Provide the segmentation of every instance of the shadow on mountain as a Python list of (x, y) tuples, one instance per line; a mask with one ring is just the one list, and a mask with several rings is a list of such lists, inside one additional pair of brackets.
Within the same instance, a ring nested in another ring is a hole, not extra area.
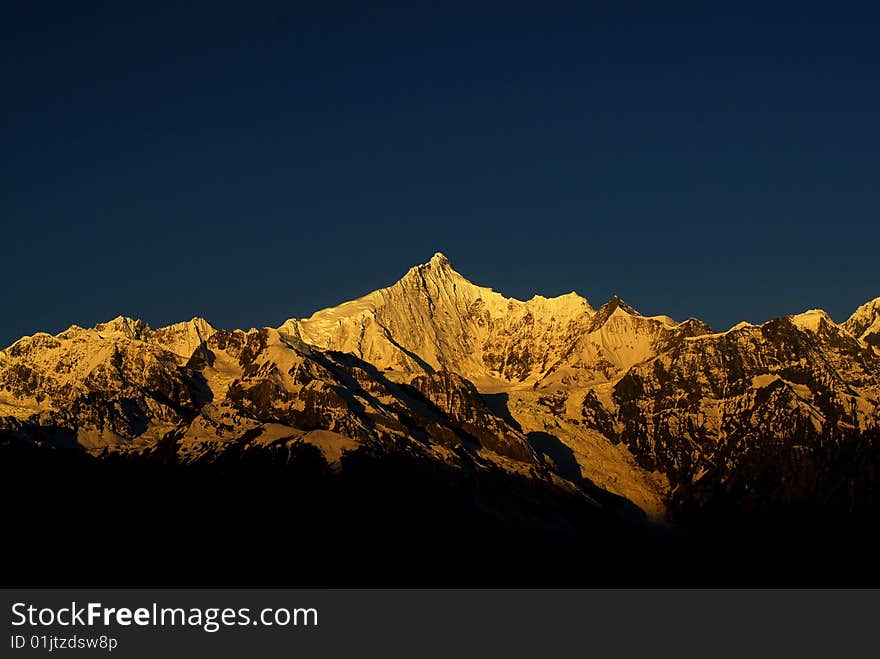
[(201, 371), (194, 371), (189, 380), (190, 388), (195, 406), (200, 409), (202, 407), (213, 402), (213, 392), (204, 375)]
[(53, 425), (37, 425), (26, 422), (13, 421), (13, 423), (0, 430), (0, 442), (15, 441), (25, 443), (34, 443), (48, 447), (60, 449), (79, 450), (76, 431), (72, 428)]
[(558, 438), (548, 433), (535, 431), (527, 434), (527, 439), (530, 445), (539, 453), (549, 458), (556, 467), (557, 473), (571, 482), (578, 483), (582, 481), (581, 469), (571, 448), (562, 443)]
[(392, 345), (403, 353), (417, 364), (423, 370), (428, 373), (434, 373), (434, 368), (420, 357), (414, 352), (406, 348), (394, 339), (392, 334), (389, 329), (380, 323), (379, 323), (377, 318), (375, 321), (382, 330), (385, 337)]
[(644, 511), (625, 498), (614, 494), (598, 486), (591, 480), (582, 476), (581, 468), (572, 449), (564, 444), (560, 439), (546, 432), (535, 431), (528, 433), (527, 438), (530, 445), (540, 454), (550, 459), (555, 466), (555, 471), (564, 478), (580, 486), (592, 497), (608, 509), (616, 511), (624, 519), (636, 524), (649, 524), (648, 519)]
[(522, 432), (522, 427), (514, 418), (509, 410), (509, 394), (505, 392), (497, 393), (481, 393), (480, 395), (487, 407), (497, 416), (502, 419), (517, 431)]
[[(530, 458), (524, 445), (499, 441), (498, 428), (483, 428), (478, 424), (470, 423), (443, 409), (411, 383), (405, 384), (393, 382), (374, 366), (349, 353), (328, 351), (322, 354), (316, 354), (311, 357), (336, 376), (345, 387), (336, 392), (348, 403), (348, 409), (360, 415), (371, 427), (375, 427), (375, 415), (365, 414), (363, 406), (356, 397), (361, 397), (377, 408), (388, 407), (387, 403), (382, 402), (354, 376), (353, 372), (359, 370), (369, 376), (369, 381), (375, 384), (381, 392), (396, 399), (396, 411), (407, 432), (416, 439), (427, 444), (435, 442), (454, 449), (463, 448), (475, 456), (482, 448), (521, 461)], [(461, 377), (461, 384), (467, 383), (458, 392), (475, 408), (483, 407), (491, 412), (472, 383)], [(444, 371), (432, 371), (426, 378), (437, 378), (441, 382)], [(387, 426), (388, 420), (386, 416), (382, 421)]]
[(779, 442), (768, 438), (737, 456), (737, 468), (731, 471), (721, 466), (678, 484), (670, 501), (670, 507), (677, 522), (686, 526), (702, 528), (758, 515), (769, 518), (798, 517), (811, 515), (836, 516), (842, 519), (861, 517), (874, 510), (877, 498), (877, 483), (880, 476), (880, 429), (873, 428), (864, 431), (850, 430), (806, 439), (798, 443)]

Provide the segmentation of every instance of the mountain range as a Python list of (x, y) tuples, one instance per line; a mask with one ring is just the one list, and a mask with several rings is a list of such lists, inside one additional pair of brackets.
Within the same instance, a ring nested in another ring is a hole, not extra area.
[[(867, 302), (839, 325), (820, 309), (717, 332), (699, 320), (643, 315), (615, 296), (597, 308), (576, 293), (519, 301), (470, 282), (439, 252), (388, 287), (275, 328), (225, 331), (200, 318), (156, 329), (137, 319), (119, 317), (91, 328), (73, 326), (55, 336), (43, 333), (24, 337), (0, 352), (0, 428), (7, 499), (30, 491), (45, 506), (56, 505), (63, 489), (89, 507), (110, 498), (115, 519), (131, 515), (129, 496), (147, 508), (179, 509), (181, 496), (201, 499), (208, 490), (248, 519), (239, 496), (246, 481), (248, 498), (271, 480), (296, 489), (297, 500), (334, 500), (333, 508), (315, 505), (308, 534), (320, 534), (343, 507), (348, 526), (364, 534), (414, 523), (426, 539), (444, 528), (445, 540), (465, 528), (517, 540), (521, 531), (537, 543), (550, 536), (569, 548), (588, 538), (678, 537), (679, 529), (738, 523), (748, 514), (856, 515), (873, 509), (880, 412), (880, 298)], [(190, 527), (199, 516), (175, 516), (175, 529)], [(204, 514), (212, 529), (230, 522), (223, 515)], [(246, 468), (248, 478), (232, 488), (228, 479)], [(18, 523), (27, 524), (35, 510), (25, 507)], [(154, 518), (151, 547), (162, 530)]]

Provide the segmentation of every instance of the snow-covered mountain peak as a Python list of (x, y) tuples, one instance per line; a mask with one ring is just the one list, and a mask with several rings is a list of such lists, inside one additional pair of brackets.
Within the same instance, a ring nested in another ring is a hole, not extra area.
[(434, 264), (440, 266), (451, 266), (449, 259), (442, 253), (438, 251), (432, 257), (429, 261), (429, 264)]
[(216, 331), (206, 319), (195, 317), (189, 321), (181, 322), (146, 332), (144, 336), (146, 340), (174, 353), (180, 357), (188, 359), (200, 345), (213, 335)]
[[(542, 295), (537, 294), (522, 304), (531, 309), (543, 311), (556, 316), (569, 316), (588, 314), (594, 313), (594, 310), (586, 298), (573, 291), (572, 292), (549, 298)], [(520, 302), (511, 298), (510, 302), (515, 303)]]
[(106, 322), (97, 324), (93, 329), (100, 334), (119, 335), (133, 339), (138, 339), (147, 326), (142, 320), (136, 319), (120, 315)]
[(634, 317), (641, 318), (642, 314), (624, 302), (619, 296), (613, 295), (610, 300), (599, 308), (592, 320), (589, 331), (593, 332), (598, 330), (608, 322), (613, 316), (617, 315), (627, 317)]
[(860, 306), (842, 326), (847, 332), (880, 350), (880, 296)]
[(856, 330), (861, 329), (862, 331), (869, 326), (880, 317), (880, 296), (858, 307), (858, 308), (843, 325), (852, 325)]
[(415, 265), (410, 268), (404, 278), (414, 274), (423, 274), (434, 272), (446, 274), (458, 274), (454, 270), (450, 261), (443, 253), (436, 252), (427, 262)]
[(823, 322), (833, 324), (833, 321), (830, 317), (827, 312), (821, 309), (810, 309), (798, 314), (788, 316), (792, 323), (800, 329), (817, 332)]
[(619, 310), (624, 313), (631, 316), (642, 316), (642, 314), (633, 307), (629, 305), (621, 298), (615, 294), (610, 298), (609, 302), (602, 306), (608, 307), (611, 311), (615, 311)]
[(551, 298), (537, 295), (527, 301), (508, 298), (490, 288), (474, 284), (454, 269), (446, 256), (438, 252), (428, 262), (412, 267), (396, 283), (339, 306), (319, 311), (308, 318), (287, 320), (278, 330), (320, 348), (351, 352), (383, 369), (413, 373), (445, 369), (479, 380), (498, 378), (519, 381), (537, 375), (563, 354), (574, 333), (582, 330), (594, 312), (587, 300), (573, 292)]
[(365, 297), (391, 289), (403, 289), (408, 296), (426, 296), (436, 303), (445, 297), (450, 298), (470, 298), (479, 297), (496, 298), (496, 302), (501, 302), (502, 296), (487, 288), (476, 286), (454, 269), (449, 259), (438, 251), (430, 260), (425, 263), (413, 266), (397, 282), (387, 289), (382, 289)]

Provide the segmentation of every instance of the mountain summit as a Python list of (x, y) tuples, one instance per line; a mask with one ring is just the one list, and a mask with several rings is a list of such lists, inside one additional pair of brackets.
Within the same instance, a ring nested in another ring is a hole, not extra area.
[(451, 370), (479, 382), (532, 382), (539, 378), (567, 349), (576, 334), (588, 323), (594, 312), (587, 300), (573, 293), (553, 298), (537, 296), (525, 302), (505, 297), (489, 288), (474, 285), (454, 269), (444, 254), (436, 253), (427, 263), (413, 267), (395, 284), (336, 307), (320, 311), (306, 319), (290, 319), (279, 330), (322, 349), (350, 352), (384, 370), (411, 373)]

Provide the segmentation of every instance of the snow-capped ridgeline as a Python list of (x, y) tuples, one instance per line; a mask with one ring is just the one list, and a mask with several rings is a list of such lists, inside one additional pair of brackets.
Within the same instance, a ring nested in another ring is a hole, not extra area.
[[(441, 369), (452, 370), (486, 386), (536, 382), (549, 373), (567, 372), (599, 364), (599, 372), (590, 371), (587, 379), (608, 379), (603, 373), (621, 369), (654, 355), (668, 333), (677, 331), (680, 325), (666, 316), (644, 317), (616, 297), (596, 312), (586, 299), (574, 292), (552, 298), (537, 295), (526, 302), (505, 297), (489, 288), (474, 285), (451, 267), (449, 260), (438, 252), (428, 263), (413, 267), (397, 283), (340, 306), (320, 311), (308, 318), (287, 320), (279, 329), (320, 348), (353, 353), (384, 370), (412, 373)], [(707, 331), (704, 325), (693, 326), (689, 320), (687, 331)]]
[[(277, 329), (218, 331), (201, 317), (154, 330), (137, 319), (119, 317), (91, 328), (71, 327), (56, 336), (40, 333), (21, 339), (0, 353), (0, 434), (41, 442), (79, 444), (93, 451), (173, 451), (179, 460), (207, 459), (228, 450), (297, 442), (312, 443), (333, 463), (346, 451), (393, 444), (454, 464), (473, 451), (487, 464), (553, 479), (583, 477), (660, 517), (672, 488), (704, 476), (708, 469), (733, 469), (740, 457), (764, 441), (816, 441), (832, 432), (857, 433), (880, 426), (880, 297), (862, 306), (840, 326), (819, 309), (754, 325), (743, 322), (719, 334), (694, 317), (679, 323), (666, 316), (644, 316), (615, 296), (596, 310), (577, 293), (519, 301), (468, 281), (439, 253), (390, 286), (305, 318), (288, 320)], [(571, 453), (574, 467), (561, 464), (559, 454), (540, 448), (548, 436)]]

